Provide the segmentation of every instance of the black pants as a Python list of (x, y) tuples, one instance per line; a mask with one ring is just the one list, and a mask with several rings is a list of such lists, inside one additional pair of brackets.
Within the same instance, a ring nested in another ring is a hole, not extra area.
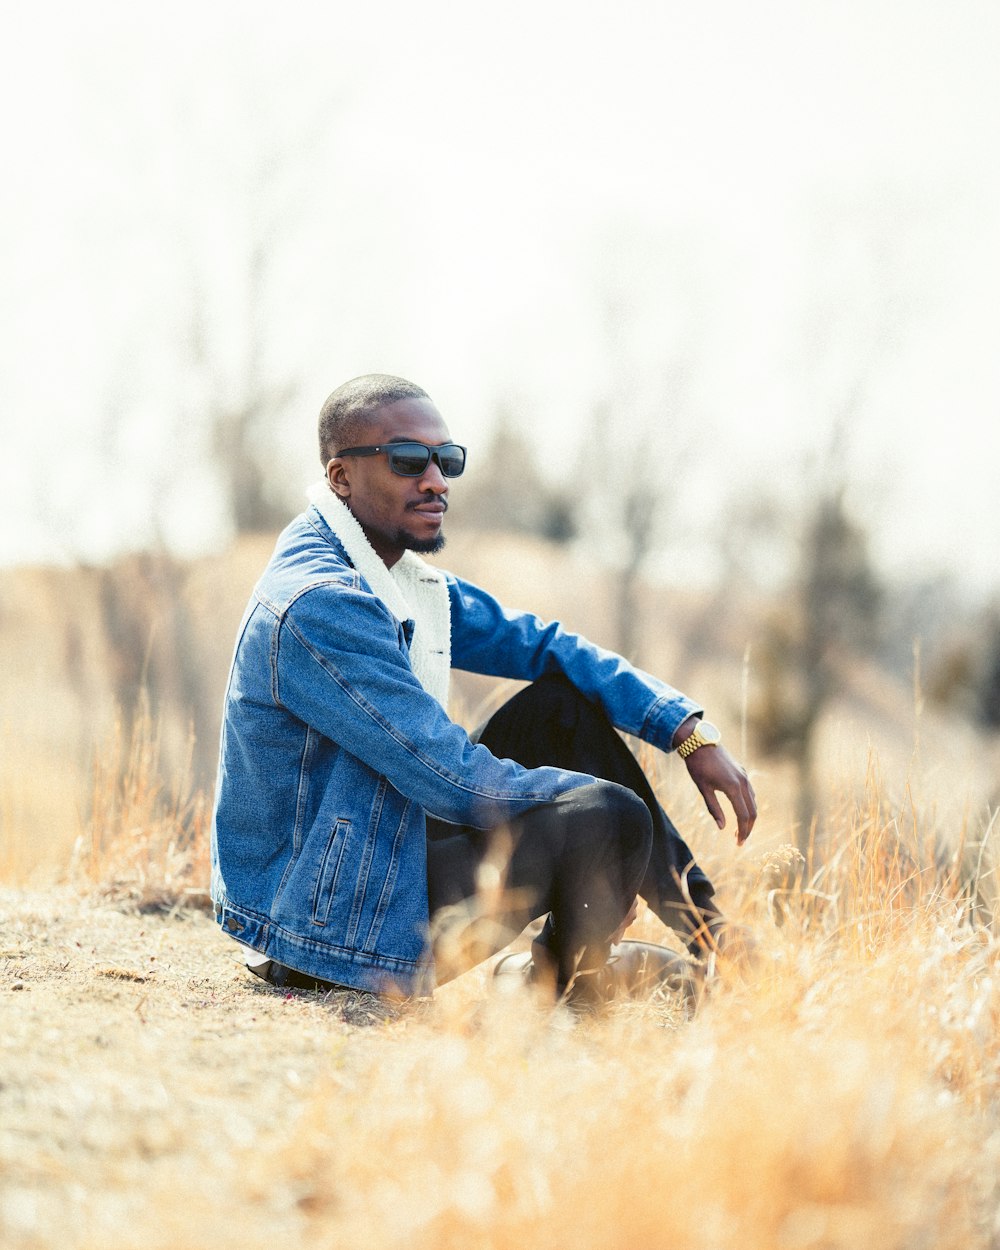
[(603, 713), (562, 676), (548, 676), (525, 688), (500, 708), (474, 736), (496, 755), (533, 767), (551, 765), (590, 774), (600, 780), (523, 814), (502, 831), (484, 832), (428, 818), (428, 882), (432, 933), (474, 933), (471, 943), (438, 962), (441, 980), (504, 946), (533, 919), (548, 915), (540, 939), (557, 962), (559, 982), (566, 984), (576, 969), (599, 966), (607, 957), (608, 941), (639, 893), (662, 921), (689, 938), (717, 913), (711, 901), (713, 888), (657, 800), (637, 760)]

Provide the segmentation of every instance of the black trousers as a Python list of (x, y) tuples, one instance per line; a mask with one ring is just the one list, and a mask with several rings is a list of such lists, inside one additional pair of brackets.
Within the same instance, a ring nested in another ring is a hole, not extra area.
[(639, 893), (662, 921), (689, 939), (718, 914), (712, 903), (713, 888), (657, 800), (637, 760), (601, 710), (559, 674), (537, 680), (510, 699), (473, 736), (498, 756), (532, 767), (551, 765), (589, 774), (600, 780), (527, 812), (500, 831), (480, 831), (428, 818), (428, 880), (431, 923), (441, 981), (505, 946), (532, 920), (547, 916), (539, 941), (555, 959), (560, 984), (567, 985), (575, 971), (598, 966), (606, 960), (609, 941)]

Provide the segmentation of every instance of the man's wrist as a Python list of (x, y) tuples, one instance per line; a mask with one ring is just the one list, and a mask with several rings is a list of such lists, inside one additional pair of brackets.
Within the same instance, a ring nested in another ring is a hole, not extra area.
[(675, 750), (694, 732), (702, 718), (702, 713), (693, 713), (686, 718), (678, 727), (675, 732), (671, 741), (671, 749)]
[[(677, 745), (677, 753), (686, 761), (698, 750), (705, 747), (717, 747), (721, 741), (721, 731), (713, 724), (700, 718), (694, 720), (693, 727), (689, 732), (685, 732)], [(680, 728), (685, 729), (686, 722)]]

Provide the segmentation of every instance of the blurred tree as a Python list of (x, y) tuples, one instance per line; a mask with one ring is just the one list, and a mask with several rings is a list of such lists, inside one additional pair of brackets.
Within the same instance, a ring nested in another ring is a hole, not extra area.
[(274, 530), (284, 524), (298, 502), (290, 487), (300, 451), (281, 437), (293, 417), (308, 359), (320, 350), (321, 325), (298, 316), (299, 301), (320, 266), (331, 281), (338, 266), (322, 249), (336, 234), (336, 208), (315, 195), (317, 170), (334, 164), (341, 110), (330, 84), (299, 83), (292, 66), (280, 59), (224, 67), (226, 82), (213, 84), (207, 101), (199, 80), (181, 102), (176, 122), (176, 181), (171, 243), (178, 256), (174, 343), (176, 362), (168, 384), (174, 391), (169, 438), (180, 454), (165, 459), (164, 488), (156, 492), (165, 516), (183, 509), (192, 493), (182, 475), (211, 498), (212, 515), (205, 524), (240, 534)]
[(991, 730), (1000, 730), (1000, 610), (993, 610), (992, 621), (986, 640), (984, 671), (980, 689), (979, 714), (982, 724)]
[[(652, 556), (661, 548), (676, 497), (665, 474), (665, 462), (649, 450), (663, 424), (663, 413), (676, 411), (683, 400), (683, 386), (679, 379), (674, 385), (665, 381), (656, 398), (647, 397), (643, 408), (631, 386), (613, 390), (612, 395), (594, 404), (585, 461), (588, 466), (579, 476), (590, 484), (587, 495), (592, 511), (596, 541), (602, 557), (614, 571), (615, 649), (634, 662), (642, 662), (643, 632), (643, 577)], [(685, 458), (685, 450), (674, 444), (669, 457), (669, 475), (677, 473)], [(594, 467), (613, 464), (611, 471)]]
[(531, 439), (519, 429), (515, 402), (508, 400), (498, 406), (491, 439), (483, 454), (475, 455), (459, 506), (461, 523), (466, 528), (485, 531), (532, 534), (558, 544), (570, 543), (577, 535), (576, 503), (568, 488), (547, 482), (540, 473)]
[(276, 431), (300, 392), (295, 375), (275, 363), (268, 350), (281, 314), (279, 293), (288, 246), (307, 198), (308, 163), (304, 156), (327, 123), (325, 109), (289, 139), (288, 133), (255, 130), (228, 208), (234, 227), (228, 234), (225, 281), (238, 295), (225, 321), (219, 317), (219, 295), (212, 272), (217, 262), (194, 245), (189, 249), (190, 273), (187, 327), (182, 339), (186, 346), (192, 397), (183, 421), (186, 429), (207, 429), (206, 449), (221, 498), (222, 513), (237, 534), (277, 529), (288, 520), (289, 508), (277, 467)]
[(982, 607), (977, 611), (960, 612), (953, 604), (953, 617), (950, 629), (938, 647), (928, 666), (927, 693), (934, 702), (990, 730), (1000, 729), (1000, 607), (994, 604)]
[(208, 425), (209, 449), (222, 499), (223, 511), (237, 534), (279, 529), (289, 518), (289, 509), (281, 490), (283, 484), (275, 480), (273, 434), (279, 418), (298, 395), (298, 384), (290, 378), (265, 377), (262, 368), (267, 330), (268, 283), (274, 243), (271, 231), (253, 239), (244, 260), (245, 365), (235, 385), (216, 370), (208, 322), (200, 305), (200, 288), (194, 284), (189, 343), (191, 364), (203, 377), (203, 407), (199, 418)]
[(591, 403), (580, 460), (575, 474), (589, 541), (614, 574), (615, 624), (614, 648), (631, 660), (643, 662), (643, 579), (653, 558), (662, 550), (684, 493), (684, 471), (690, 462), (694, 380), (705, 313), (701, 268), (706, 258), (682, 232), (665, 233), (638, 222), (616, 223), (594, 242), (601, 269), (595, 274), (595, 307), (606, 381)]
[(764, 754), (783, 755), (794, 760), (798, 779), (797, 819), (800, 849), (807, 849), (816, 809), (815, 742), (823, 711), (844, 683), (848, 667), (858, 656), (869, 654), (876, 643), (883, 591), (870, 559), (867, 534), (847, 513), (842, 483), (819, 494), (810, 510), (802, 517), (798, 533), (799, 559), (797, 574), (766, 622), (755, 652), (759, 691), (750, 719)]
[(757, 659), (761, 690), (754, 717), (763, 750), (793, 757), (799, 775), (798, 836), (804, 846), (816, 814), (815, 739), (824, 708), (841, 686), (853, 657), (871, 654), (877, 644), (885, 591), (873, 567), (866, 529), (851, 516), (846, 504), (849, 463), (865, 463), (864, 456), (848, 457), (849, 442), (868, 433), (864, 418), (876, 399), (888, 365), (902, 344), (902, 330), (927, 301), (931, 289), (912, 260), (934, 218), (929, 205), (914, 201), (903, 187), (885, 186), (864, 192), (827, 193), (813, 206), (805, 235), (809, 271), (816, 276), (802, 313), (803, 343), (798, 355), (804, 411), (829, 422), (828, 444), (815, 472), (801, 474), (798, 503), (790, 505), (791, 529), (799, 547), (797, 565), (781, 606), (767, 625)]
[(981, 707), (981, 696), (985, 694), (982, 682), (982, 662), (980, 640), (970, 636), (971, 631), (966, 627), (957, 633), (952, 630), (939, 648), (928, 656), (926, 689), (928, 696), (933, 703), (972, 720), (978, 719)]
[(965, 597), (953, 576), (946, 573), (939, 573), (897, 584), (886, 590), (887, 602), (880, 639), (879, 658), (889, 671), (902, 676), (912, 672), (915, 645), (919, 647), (931, 680), (935, 680), (939, 658), (948, 647), (957, 620), (968, 614), (963, 602)]
[[(101, 434), (107, 464), (128, 464), (126, 450), (151, 401), (134, 384), (142, 374), (142, 344), (156, 340), (162, 407), (148, 433), (160, 441), (160, 454), (146, 454), (145, 531), (135, 535), (146, 551), (119, 558), (97, 572), (102, 631), (112, 690), (127, 729), (146, 699), (154, 714), (194, 728), (200, 767), (206, 775), (217, 748), (216, 674), (206, 677), (192, 607), (183, 593), (188, 568), (171, 554), (170, 533), (179, 514), (205, 510), (205, 533), (274, 531), (287, 521), (291, 510), (282, 468), (281, 426), (296, 401), (301, 361), (276, 348), (294, 300), (295, 249), (306, 209), (315, 210), (310, 191), (315, 165), (335, 132), (336, 111), (326, 86), (321, 93), (289, 91), (282, 66), (266, 63), (203, 100), (197, 85), (180, 102), (165, 143), (173, 142), (172, 199), (164, 198), (164, 249), (178, 293), (172, 303), (151, 292), (153, 335), (137, 324), (119, 383), (108, 393)], [(283, 89), (275, 93), (267, 80), (273, 73)], [(172, 328), (163, 327), (163, 316), (173, 316)], [(293, 343), (307, 339), (300, 329)]]

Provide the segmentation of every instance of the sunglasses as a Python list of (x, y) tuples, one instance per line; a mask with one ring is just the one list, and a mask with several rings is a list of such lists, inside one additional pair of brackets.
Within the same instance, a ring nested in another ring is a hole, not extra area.
[(369, 456), (385, 452), (392, 472), (403, 477), (419, 477), (426, 471), (432, 459), (445, 477), (459, 477), (465, 469), (466, 447), (453, 443), (431, 446), (418, 442), (400, 442), (383, 445), (358, 446), (341, 450), (336, 453), (337, 457), (354, 456)]

